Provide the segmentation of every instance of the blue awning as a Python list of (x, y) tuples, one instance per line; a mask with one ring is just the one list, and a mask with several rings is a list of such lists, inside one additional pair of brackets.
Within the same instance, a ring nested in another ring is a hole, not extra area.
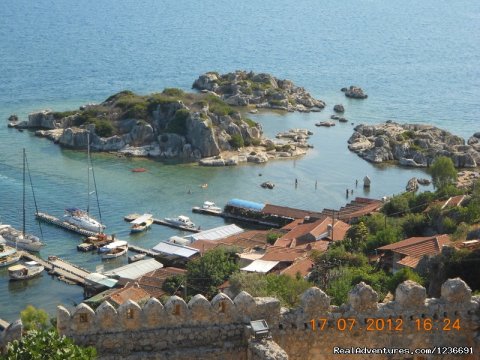
[(243, 208), (255, 211), (261, 211), (265, 206), (265, 204), (258, 203), (250, 201), (238, 199), (232, 199), (228, 201), (227, 205), (230, 206)]

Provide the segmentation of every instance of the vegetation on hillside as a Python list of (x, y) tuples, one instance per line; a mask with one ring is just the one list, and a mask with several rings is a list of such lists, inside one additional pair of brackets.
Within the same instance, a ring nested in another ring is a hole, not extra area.
[(6, 354), (0, 358), (8, 360), (62, 360), (66, 359), (79, 360), (88, 360), (95, 359), (97, 354), (95, 348), (91, 347), (84, 347), (74, 344), (72, 340), (64, 336), (60, 336), (56, 330), (48, 320), (48, 314), (43, 310), (30, 305), (21, 312), (21, 318), (24, 328), (24, 333), (21, 339), (11, 342), (8, 346)]

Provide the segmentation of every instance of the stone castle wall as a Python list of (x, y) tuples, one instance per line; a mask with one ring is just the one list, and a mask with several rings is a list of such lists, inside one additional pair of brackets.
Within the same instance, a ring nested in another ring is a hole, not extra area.
[[(95, 310), (82, 303), (71, 313), (60, 305), (58, 309), (57, 326), (60, 333), (73, 338), (78, 344), (95, 346), (102, 359), (158, 359), (179, 360), (195, 358), (200, 359), (287, 359), (310, 360), (352, 359), (352, 355), (334, 354), (334, 347), (345, 348), (399, 348), (468, 347), (473, 349), (474, 355), (453, 356), (457, 359), (478, 359), (480, 354), (480, 297), (472, 297), (470, 289), (461, 279), (451, 279), (443, 284), (441, 298), (427, 300), (425, 288), (409, 281), (400, 284), (396, 291), (395, 301), (383, 304), (376, 303), (378, 296), (370, 286), (360, 282), (350, 293), (348, 303), (341, 306), (331, 306), (329, 297), (318, 288), (311, 288), (302, 295), (300, 307), (292, 309), (281, 308), (278, 300), (274, 298), (254, 298), (243, 291), (232, 301), (227, 295), (219, 294), (210, 302), (201, 295), (196, 295), (188, 304), (181, 298), (173, 296), (163, 306), (157, 299), (151, 299), (142, 307), (131, 300), (116, 309), (106, 302)], [(265, 342), (252, 341), (249, 321), (265, 318), (270, 328), (273, 341)], [(397, 355), (393, 356), (381, 355), (354, 355), (353, 359), (452, 359), (452, 355)]]

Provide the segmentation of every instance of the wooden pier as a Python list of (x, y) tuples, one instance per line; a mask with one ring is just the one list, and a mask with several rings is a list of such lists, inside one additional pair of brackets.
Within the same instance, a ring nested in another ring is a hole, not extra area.
[(44, 221), (48, 223), (65, 229), (86, 236), (94, 236), (98, 233), (95, 232), (83, 229), (71, 224), (61, 220), (51, 215), (44, 213), (40, 212), (36, 212), (36, 217), (40, 220)]
[[(173, 224), (161, 219), (154, 218), (152, 219), (155, 224), (162, 225), (181, 230), (190, 232), (197, 233), (201, 231), (199, 228), (192, 228), (180, 225)], [(140, 216), (142, 216), (139, 214), (130, 214), (126, 216), (125, 215), (124, 220), (128, 222), (131, 222)]]
[(151, 250), (147, 249), (137, 246), (130, 244), (129, 245), (129, 250), (139, 253), (148, 255), (149, 256), (154, 258), (159, 255), (159, 254)]
[(70, 263), (55, 256), (49, 256), (48, 260), (46, 261), (26, 251), (19, 251), (21, 257), (30, 260), (35, 261), (44, 266), (47, 272), (52, 275), (58, 276), (59, 279), (67, 283), (72, 284), (78, 284), (84, 286), (85, 284), (85, 279), (90, 273), (89, 271), (76, 265)]

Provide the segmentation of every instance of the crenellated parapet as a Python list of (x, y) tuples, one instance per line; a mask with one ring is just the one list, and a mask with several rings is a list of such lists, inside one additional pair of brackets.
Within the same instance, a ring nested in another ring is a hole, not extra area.
[(331, 305), (329, 296), (317, 287), (310, 288), (301, 295), (299, 306), (291, 309), (281, 308), (278, 300), (274, 298), (255, 298), (245, 292), (239, 293), (233, 300), (223, 293), (217, 294), (210, 302), (203, 295), (196, 295), (187, 303), (179, 296), (172, 296), (164, 304), (152, 298), (142, 307), (133, 301), (128, 301), (116, 309), (106, 301), (95, 310), (84, 304), (80, 304), (71, 312), (62, 306), (58, 307), (57, 325), (59, 332), (73, 338), (77, 343), (95, 346), (104, 359), (110, 356), (129, 356), (133, 354), (160, 353), (169, 359), (184, 359), (180, 356), (167, 357), (173, 351), (182, 355), (194, 353), (196, 358), (247, 359), (249, 333), (248, 325), (251, 320), (265, 319), (270, 327), (273, 340), (283, 348), (291, 359), (342, 359), (332, 355), (333, 346), (391, 347), (470, 346), (479, 355), (480, 296), (472, 297), (470, 288), (460, 279), (450, 279), (443, 284), (440, 298), (427, 298), (425, 288), (411, 281), (406, 281), (398, 286), (395, 293), (395, 300), (387, 303), (378, 303), (378, 294), (366, 283), (357, 284), (349, 293), (348, 302), (340, 306)]

